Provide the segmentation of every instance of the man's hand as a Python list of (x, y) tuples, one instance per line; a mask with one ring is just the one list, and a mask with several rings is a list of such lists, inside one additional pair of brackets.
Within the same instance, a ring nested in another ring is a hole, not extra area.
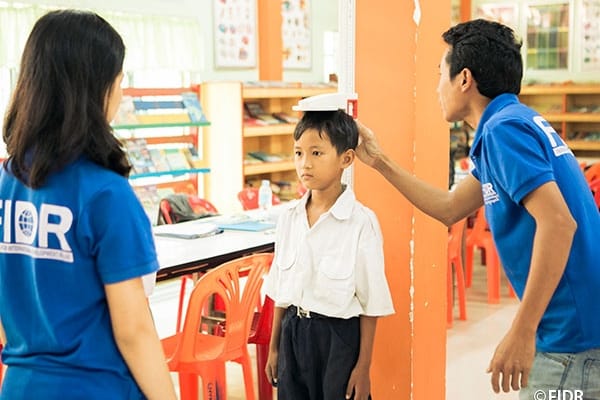
[(354, 393), (354, 400), (368, 400), (370, 393), (370, 381), (369, 372), (368, 368), (361, 368), (357, 366), (353, 370), (350, 376), (346, 391), (346, 399), (351, 399)]
[(375, 163), (381, 156), (382, 152), (377, 141), (375, 136), (371, 130), (367, 127), (357, 120), (356, 123), (358, 127), (359, 133), (359, 144), (356, 149), (356, 153), (358, 157), (361, 161), (369, 166), (374, 167)]
[[(492, 387), (495, 393), (500, 393), (500, 385), (504, 392), (509, 392), (511, 388), (516, 391), (527, 386), (529, 374), (535, 355), (535, 333), (528, 334), (516, 332), (511, 329), (498, 345), (488, 368), (487, 372), (492, 374), (491, 379)], [(503, 376), (500, 383), (500, 375)]]

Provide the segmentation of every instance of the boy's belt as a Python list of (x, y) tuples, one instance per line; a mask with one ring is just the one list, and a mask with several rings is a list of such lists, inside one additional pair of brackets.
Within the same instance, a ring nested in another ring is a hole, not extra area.
[(292, 305), (287, 308), (290, 313), (294, 314), (299, 318), (330, 318), (328, 316), (314, 312), (309, 311), (297, 306)]

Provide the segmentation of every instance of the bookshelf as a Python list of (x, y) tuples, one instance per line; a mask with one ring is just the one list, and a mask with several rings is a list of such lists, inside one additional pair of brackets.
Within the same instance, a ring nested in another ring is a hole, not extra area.
[(156, 222), (160, 199), (171, 193), (187, 193), (205, 197), (209, 197), (209, 145), (208, 136), (205, 131), (210, 124), (203, 114), (199, 99), (199, 85), (188, 88), (124, 88), (123, 93), (123, 100), (112, 125), (115, 135), (120, 139), (132, 165), (132, 170), (129, 177), (131, 183), (152, 222)]
[(578, 158), (591, 158), (595, 159), (600, 158), (600, 84), (565, 84), (563, 85), (535, 85), (523, 86), (520, 95), (520, 100), (540, 113), (554, 128), (566, 142)]
[[(293, 158), (293, 133), (299, 114), (291, 109), (302, 98), (324, 93), (337, 92), (337, 87), (326, 84), (309, 84), (274, 82), (261, 82), (249, 83), (220, 81), (203, 83), (201, 89), (201, 102), (205, 107), (205, 112), (212, 125), (208, 129), (211, 140), (211, 153), (213, 157), (211, 161), (211, 193), (220, 210), (238, 209), (237, 193), (248, 185), (259, 187), (261, 179), (268, 179), (274, 183), (284, 183), (285, 193), (281, 193), (283, 200), (296, 193), (297, 179)], [(263, 121), (253, 116), (247, 109), (266, 114)], [(290, 122), (273, 121), (272, 115), (281, 113), (280, 118), (288, 117)]]

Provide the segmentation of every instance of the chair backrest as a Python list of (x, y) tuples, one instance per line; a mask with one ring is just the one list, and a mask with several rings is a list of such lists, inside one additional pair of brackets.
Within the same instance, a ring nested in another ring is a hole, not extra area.
[(478, 245), (483, 238), (487, 231), (488, 225), (485, 216), (484, 208), (482, 206), (477, 212), (473, 226), (468, 235), (466, 241), (468, 246)]
[(584, 175), (588, 183), (590, 184), (594, 181), (598, 179), (600, 179), (600, 162), (597, 162), (584, 169)]
[[(250, 210), (258, 208), (258, 188), (252, 187), (246, 187), (238, 193), (237, 197), (241, 204), (244, 210)], [(272, 204), (274, 205), (282, 203), (277, 195), (273, 194), (272, 199)]]
[(466, 218), (464, 218), (457, 222), (450, 227), (448, 238), (448, 258), (451, 260), (457, 257), (461, 257), (462, 251), (462, 246), (464, 229), (466, 222)]
[[(220, 353), (212, 356), (228, 358), (228, 354), (237, 352), (246, 345), (257, 300), (264, 276), (268, 270), (273, 258), (273, 253), (259, 253), (233, 260), (225, 263), (209, 271), (198, 280), (190, 296), (181, 338), (180, 346), (178, 350), (180, 363), (192, 363), (197, 361), (198, 355), (207, 351), (207, 341), (214, 342), (220, 340), (224, 341), (220, 347)], [(204, 317), (210, 318), (210, 305), (214, 295), (218, 295), (223, 302), (225, 309), (223, 331), (218, 332), (207, 331)], [(243, 284), (239, 279), (247, 274), (247, 278)]]

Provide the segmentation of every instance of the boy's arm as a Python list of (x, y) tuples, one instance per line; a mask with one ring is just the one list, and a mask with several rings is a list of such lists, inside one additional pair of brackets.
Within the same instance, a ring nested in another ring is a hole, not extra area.
[(360, 348), (357, 362), (352, 372), (347, 386), (346, 395), (346, 399), (350, 399), (354, 392), (354, 400), (368, 400), (370, 392), (370, 370), (374, 338), (376, 329), (377, 317), (360, 315)]
[(277, 377), (278, 360), (281, 326), (281, 321), (285, 312), (285, 309), (280, 307), (275, 307), (273, 312), (272, 331), (270, 342), (268, 358), (265, 370), (268, 381), (274, 386), (276, 387), (278, 375)]

